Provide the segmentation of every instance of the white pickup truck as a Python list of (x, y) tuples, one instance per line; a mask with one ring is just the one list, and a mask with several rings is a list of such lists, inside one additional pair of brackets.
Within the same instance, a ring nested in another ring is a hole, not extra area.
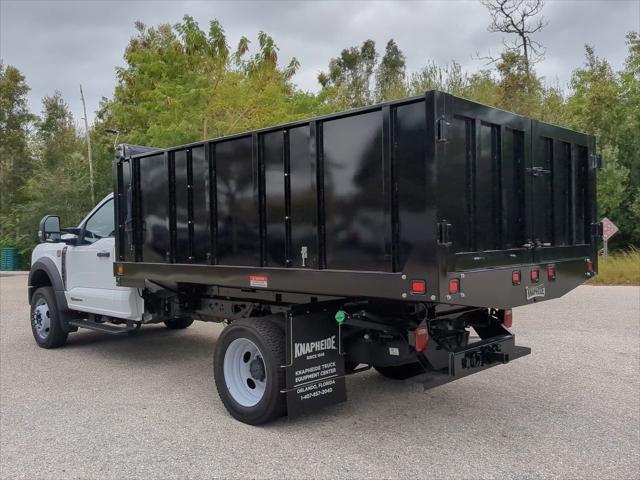
[[(58, 216), (46, 216), (39, 229), (40, 242), (33, 251), (29, 279), (29, 297), (31, 308), (31, 324), (34, 337), (39, 346), (46, 348), (55, 348), (64, 345), (69, 333), (83, 327), (110, 333), (126, 333), (137, 329), (141, 324), (144, 313), (144, 300), (137, 288), (117, 286), (113, 270), (115, 254), (114, 201), (112, 193), (101, 201), (83, 220), (78, 227), (61, 230)], [(155, 320), (162, 321), (171, 329), (187, 328), (194, 320), (187, 318), (161, 318)]]

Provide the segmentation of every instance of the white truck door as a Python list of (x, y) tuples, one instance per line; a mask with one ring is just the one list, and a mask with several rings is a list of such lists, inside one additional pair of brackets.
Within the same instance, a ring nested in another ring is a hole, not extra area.
[(139, 320), (142, 312), (142, 301), (136, 288), (117, 287), (113, 273), (113, 264), (115, 256), (114, 198), (108, 198), (89, 214), (81, 225), (80, 236), (75, 246), (69, 246), (66, 255), (66, 294), (69, 308), (75, 310), (127, 319)]

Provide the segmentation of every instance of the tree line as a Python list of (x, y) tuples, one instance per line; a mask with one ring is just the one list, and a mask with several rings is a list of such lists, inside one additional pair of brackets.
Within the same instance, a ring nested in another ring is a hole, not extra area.
[[(536, 73), (534, 55), (542, 56), (539, 44), (532, 42), (526, 21), (522, 22), (523, 32), (514, 32), (516, 41), (474, 74), (466, 71), (456, 61), (444, 66), (429, 62), (417, 71), (407, 71), (405, 54), (392, 38), (381, 51), (372, 39), (342, 50), (328, 62), (327, 69), (318, 75), (319, 91), (303, 91), (293, 83), (300, 64), (296, 58), (281, 60), (274, 38), (261, 31), (254, 42), (243, 36), (235, 46), (230, 45), (221, 24), (213, 19), (205, 31), (187, 14), (178, 25), (147, 26), (139, 21), (124, 54), (124, 66), (116, 69), (116, 87), (111, 97), (102, 99), (89, 133), (92, 143), (96, 199), (112, 191), (111, 163), (113, 158), (114, 128), (119, 131), (118, 142), (164, 147), (216, 137), (408, 96), (435, 89), (531, 117), (595, 135), (606, 164), (598, 179), (599, 216), (608, 216), (621, 228), (615, 246), (640, 245), (640, 39), (637, 31), (626, 35), (627, 58), (622, 71), (615, 71), (607, 60), (598, 56), (594, 47), (586, 45), (584, 63), (575, 68), (567, 90), (548, 83)], [(0, 246), (17, 246), (26, 256), (35, 243), (39, 219), (47, 213), (59, 213), (66, 225), (77, 224), (92, 206), (86, 142), (62, 95), (57, 91), (42, 99), (41, 113), (30, 112), (27, 105), (28, 81), (17, 67), (0, 63)], [(489, 28), (496, 32), (504, 25), (498, 11)], [(538, 18), (532, 28), (542, 24)]]

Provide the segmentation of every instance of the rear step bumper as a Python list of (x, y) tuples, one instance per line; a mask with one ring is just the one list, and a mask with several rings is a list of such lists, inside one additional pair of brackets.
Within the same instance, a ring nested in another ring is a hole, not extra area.
[(428, 371), (411, 378), (413, 381), (424, 384), (425, 389), (441, 385), (487, 369), (498, 365), (504, 364), (530, 354), (532, 350), (528, 347), (515, 345), (515, 337), (511, 335), (505, 335), (484, 340), (470, 344), (460, 349), (449, 352), (448, 368), (434, 371)]
[(515, 338), (513, 335), (505, 335), (484, 340), (470, 344), (461, 349), (449, 353), (449, 375), (455, 378), (460, 378), (483, 370), (499, 364), (505, 364), (511, 361), (531, 353), (531, 349), (527, 347), (515, 346)]

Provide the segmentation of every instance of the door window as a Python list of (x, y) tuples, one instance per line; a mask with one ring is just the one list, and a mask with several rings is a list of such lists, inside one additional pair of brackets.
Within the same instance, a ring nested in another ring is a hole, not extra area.
[(100, 239), (114, 236), (114, 203), (112, 198), (104, 204), (89, 218), (85, 224), (83, 239), (83, 243), (93, 243)]

